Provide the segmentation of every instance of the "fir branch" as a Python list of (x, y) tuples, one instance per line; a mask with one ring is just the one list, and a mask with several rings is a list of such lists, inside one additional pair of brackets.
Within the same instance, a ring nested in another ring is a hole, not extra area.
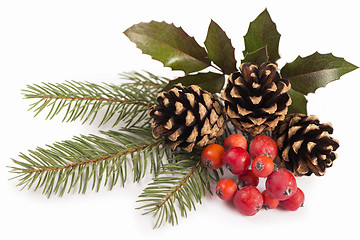
[(77, 188), (79, 193), (85, 193), (88, 187), (88, 184), (92, 182), (92, 189), (99, 190), (102, 185), (107, 186), (111, 189), (121, 180), (123, 186), (126, 181), (128, 172), (129, 164), (131, 164), (134, 181), (138, 182), (149, 170), (148, 164), (151, 163), (150, 173), (157, 173), (162, 163), (162, 159), (167, 149), (162, 147), (163, 140), (154, 140), (151, 135), (151, 128), (133, 128), (104, 132), (102, 137), (94, 135), (75, 137), (71, 140), (56, 143), (52, 145), (48, 145), (46, 149), (42, 148), (38, 148), (34, 151), (30, 150), (28, 155), (20, 154), (22, 161), (12, 159), (16, 166), (13, 166), (11, 171), (17, 175), (15, 178), (19, 178), (19, 186), (37, 189), (42, 188), (44, 194), (48, 195), (57, 194), (61, 196), (65, 193)]
[(173, 225), (178, 223), (178, 212), (179, 210), (182, 217), (187, 217), (187, 211), (195, 209), (195, 203), (201, 203), (201, 198), (207, 191), (211, 193), (210, 186), (210, 179), (212, 178), (209, 171), (201, 164), (200, 157), (200, 152), (186, 153), (182, 151), (177, 152), (173, 152), (173, 158), (169, 159), (169, 163), (163, 165), (159, 174), (148, 186), (139, 197), (140, 199), (137, 201), (143, 205), (137, 208), (142, 209), (145, 214), (152, 214), (156, 221), (154, 225), (154, 228), (161, 226), (164, 221), (171, 223)]
[(106, 110), (99, 125), (104, 124), (115, 118), (114, 127), (121, 121), (125, 122), (126, 126), (133, 126), (143, 121), (147, 118), (147, 112), (152, 105), (155, 104), (157, 94), (167, 82), (166, 78), (158, 77), (146, 71), (146, 75), (136, 72), (132, 73), (126, 73), (121, 75), (122, 78), (129, 81), (120, 85), (108, 84), (98, 84), (86, 82), (67, 81), (63, 83), (46, 83), (30, 85), (23, 91), (26, 99), (36, 99), (38, 100), (30, 105), (30, 110), (34, 111), (36, 116), (40, 113), (46, 110), (48, 111), (46, 119), (51, 119), (62, 112), (64, 112), (63, 121), (74, 121), (78, 119), (84, 122), (93, 123), (101, 109)]

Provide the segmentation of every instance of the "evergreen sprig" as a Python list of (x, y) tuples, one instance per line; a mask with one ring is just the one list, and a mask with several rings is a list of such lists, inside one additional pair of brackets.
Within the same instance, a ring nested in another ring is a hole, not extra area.
[(131, 166), (134, 181), (138, 182), (145, 174), (150, 167), (150, 173), (157, 174), (162, 163), (162, 159), (167, 149), (162, 146), (163, 140), (157, 140), (153, 139), (150, 128), (125, 128), (119, 131), (112, 131), (102, 132), (103, 136), (98, 136), (94, 135), (75, 137), (71, 140), (59, 142), (52, 145), (47, 145), (47, 148), (38, 148), (35, 150), (29, 150), (29, 154), (20, 153), (21, 161), (13, 159), (16, 166), (13, 166), (11, 171), (17, 175), (15, 178), (19, 178), (19, 186), (37, 189), (42, 188), (44, 194), (48, 195), (57, 194), (61, 196), (65, 193), (77, 188), (79, 193), (85, 193), (90, 183), (92, 189), (100, 190), (101, 185), (107, 186), (111, 189), (121, 180), (122, 186), (126, 182), (129, 166)]
[(158, 176), (144, 189), (137, 202), (143, 204), (137, 208), (143, 210), (145, 214), (153, 214), (153, 216), (156, 220), (154, 226), (154, 228), (161, 226), (163, 222), (167, 222), (173, 225), (178, 223), (179, 210), (182, 217), (187, 217), (187, 211), (196, 210), (195, 205), (197, 203), (201, 203), (201, 199), (207, 192), (211, 193), (210, 184), (210, 178), (219, 178), (217, 173), (213, 176), (211, 176), (209, 171), (201, 163), (200, 158), (201, 152), (196, 150), (194, 155), (180, 151), (177, 152), (173, 152), (173, 156), (169, 159), (169, 163), (162, 166)]
[[(212, 20), (209, 26), (204, 48), (194, 38), (189, 36), (183, 29), (167, 23), (154, 21), (136, 24), (123, 32), (144, 53), (174, 70), (182, 70), (186, 75), (172, 80), (146, 72), (143, 74), (135, 72), (120, 75), (126, 82), (120, 85), (70, 81), (62, 83), (46, 83), (30, 85), (23, 91), (25, 98), (36, 100), (30, 107), (36, 115), (47, 111), (47, 119), (51, 119), (60, 114), (64, 114), (63, 121), (71, 121), (80, 120), (91, 124), (101, 114), (99, 126), (114, 119), (114, 127), (121, 122), (125, 123), (125, 127), (117, 131), (102, 131), (102, 136), (94, 135), (75, 137), (71, 140), (59, 142), (20, 155), (21, 160), (12, 159), (15, 165), (11, 169), (19, 180), (19, 185), (25, 188), (42, 189), (45, 195), (62, 194), (77, 189), (79, 193), (85, 193), (90, 184), (92, 189), (99, 190), (102, 185), (112, 188), (121, 181), (122, 185), (127, 181), (130, 171), (133, 176), (133, 181), (137, 182), (149, 172), (154, 174), (154, 179), (139, 197), (140, 208), (146, 214), (153, 214), (156, 220), (155, 227), (160, 227), (164, 221), (175, 225), (178, 221), (178, 215), (186, 216), (188, 211), (193, 210), (207, 192), (211, 193), (210, 185), (211, 179), (218, 180), (222, 170), (210, 171), (203, 166), (200, 161), (201, 149), (197, 149), (190, 153), (182, 151), (171, 151), (166, 146), (163, 139), (154, 139), (147, 112), (152, 105), (157, 103), (156, 98), (159, 92), (170, 89), (174, 84), (180, 83), (186, 86), (194, 84), (215, 94), (221, 92), (227, 74), (237, 71), (234, 48), (230, 39), (217, 23)], [(307, 94), (338, 79), (344, 74), (357, 69), (355, 65), (331, 54), (316, 53), (306, 57), (299, 57), (290, 63), (286, 63), (280, 70), (282, 77), (288, 78), (293, 87), (289, 92), (293, 102), (289, 107), (289, 113), (307, 113)], [(266, 8), (249, 26), (249, 30), (244, 37), (245, 44), (244, 59), (240, 62), (249, 61), (259, 65), (265, 61), (276, 62), (280, 57), (278, 50), (280, 35)], [(227, 136), (237, 131), (227, 126), (223, 135), (216, 140), (221, 145)], [(199, 72), (210, 67), (217, 72)]]
[(46, 119), (51, 119), (60, 113), (65, 111), (63, 121), (74, 121), (78, 119), (84, 122), (93, 123), (101, 109), (106, 109), (101, 118), (100, 126), (115, 118), (114, 126), (118, 124), (122, 121), (128, 126), (135, 125), (145, 120), (147, 111), (156, 101), (157, 94), (165, 85), (169, 79), (158, 77), (148, 72), (145, 75), (138, 72), (121, 74), (122, 78), (129, 82), (120, 85), (110, 84), (98, 84), (86, 82), (68, 81), (64, 83), (46, 83), (30, 85), (23, 92), (26, 99), (38, 99), (29, 108), (35, 111), (35, 116), (46, 110), (48, 111)]

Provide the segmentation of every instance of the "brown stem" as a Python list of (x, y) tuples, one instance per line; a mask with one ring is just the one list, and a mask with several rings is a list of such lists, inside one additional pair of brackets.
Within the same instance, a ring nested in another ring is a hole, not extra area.
[(71, 100), (79, 100), (98, 101), (103, 101), (112, 102), (127, 103), (131, 103), (143, 106), (152, 106), (152, 104), (148, 103), (144, 103), (125, 99), (109, 98), (91, 97), (61, 97), (45, 96), (40, 97), (43, 99), (52, 99)]
[(142, 145), (136, 148), (130, 149), (119, 153), (102, 156), (97, 158), (91, 159), (85, 161), (68, 164), (60, 167), (44, 168), (31, 169), (26, 172), (27, 173), (33, 173), (49, 171), (56, 171), (65, 169), (70, 168), (72, 168), (90, 163), (95, 163), (100, 161), (107, 160), (114, 157), (119, 157), (136, 152), (144, 149), (148, 147), (152, 147), (160, 142), (154, 142), (154, 143)]
[(168, 196), (160, 203), (159, 203), (156, 205), (158, 208), (162, 206), (177, 192), (186, 182), (192, 175), (196, 170), (198, 167), (200, 162), (194, 166), (191, 170), (184, 178), (180, 183), (174, 190), (170, 192)]

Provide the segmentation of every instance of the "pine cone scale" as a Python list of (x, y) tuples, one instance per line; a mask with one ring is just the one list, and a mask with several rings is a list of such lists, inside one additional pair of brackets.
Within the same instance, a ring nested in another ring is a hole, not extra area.
[(263, 108), (262, 110), (266, 113), (269, 114), (273, 114), (278, 110), (276, 102), (274, 105), (267, 108)]
[(199, 102), (198, 104), (199, 108), (199, 113), (201, 122), (203, 120), (207, 113), (207, 109), (203, 104)]
[[(240, 115), (244, 116), (248, 115), (252, 113), (253, 112), (248, 110), (244, 108), (243, 108), (239, 105), (237, 105), (237, 110)], [(234, 115), (233, 113), (232, 115)]]
[(165, 134), (170, 134), (168, 135), (172, 134), (173, 131), (171, 130), (166, 129), (163, 125), (159, 125), (159, 126), (154, 127), (152, 131), (154, 138), (156, 138), (156, 139), (160, 137)]
[(190, 134), (186, 139), (186, 142), (191, 143), (195, 141), (198, 135), (198, 132), (196, 128), (193, 128), (193, 129)]
[(164, 126), (165, 129), (171, 130), (173, 128), (174, 124), (174, 119), (172, 118), (170, 118), (166, 123)]
[(189, 127), (194, 125), (196, 122), (196, 118), (194, 114), (190, 111), (187, 111), (187, 114), (185, 118), (185, 125)]
[(296, 169), (296, 172), (300, 174), (300, 175), (304, 175), (308, 173), (309, 171), (309, 167), (308, 169), (307, 162), (305, 161), (297, 161), (298, 165)]
[(307, 150), (308, 152), (312, 152), (312, 151), (316, 145), (316, 143), (314, 142), (309, 141), (307, 145)]
[(218, 114), (215, 109), (212, 109), (210, 113), (210, 124), (213, 125), (215, 124), (218, 119)]

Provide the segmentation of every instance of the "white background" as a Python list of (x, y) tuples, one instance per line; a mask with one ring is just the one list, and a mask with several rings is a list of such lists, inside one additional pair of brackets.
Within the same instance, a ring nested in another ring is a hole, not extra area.
[[(45, 114), (33, 119), (33, 113), (26, 110), (32, 101), (22, 99), (21, 90), (28, 84), (69, 80), (115, 83), (121, 83), (117, 74), (126, 71), (145, 69), (167, 77), (178, 76), (182, 73), (171, 71), (142, 53), (126, 37), (122, 32), (135, 23), (152, 20), (172, 22), (183, 29), (201, 43), (205, 40), (208, 25), (212, 19), (218, 23), (232, 40), (238, 61), (242, 58), (243, 40), (250, 22), (267, 7), (281, 35), (279, 67), (294, 60), (299, 54), (304, 57), (318, 51), (322, 53), (332, 53), (360, 67), (359, 47), (360, 37), (358, 32), (360, 20), (357, 1), (289, 1), (125, 1), (8, 1), (0, 0), (0, 57), (1, 103), (0, 142), (0, 239), (103, 239), (129, 238), (134, 239), (227, 239), (236, 238), (318, 239), (341, 237), (345, 239), (360, 239), (359, 174), (359, 126), (358, 109), (360, 82), (360, 69), (345, 75), (341, 81), (336, 81), (308, 96), (308, 113), (317, 115), (322, 122), (331, 122), (335, 128), (333, 137), (339, 139), (341, 147), (337, 151), (339, 157), (323, 177), (298, 178), (298, 184), (306, 195), (305, 207), (296, 212), (288, 212), (280, 210), (262, 211), (252, 217), (246, 217), (236, 212), (232, 204), (223, 202), (216, 197), (206, 196), (196, 210), (189, 213), (187, 218), (180, 218), (180, 224), (173, 227), (166, 224), (160, 229), (152, 230), (153, 220), (150, 215), (142, 216), (140, 211), (135, 210), (137, 197), (151, 179), (146, 177), (140, 184), (127, 183), (124, 189), (119, 187), (109, 192), (105, 187), (98, 193), (90, 191), (85, 195), (72, 194), (48, 199), (40, 193), (16, 188), (16, 181), (8, 181), (12, 176), (6, 167), (12, 165), (11, 158), (18, 159), (18, 153), (83, 134), (98, 133), (97, 125), (83, 125), (79, 122), (63, 123), (59, 117), (51, 121), (44, 120)], [(100, 129), (110, 129), (109, 124)]]

